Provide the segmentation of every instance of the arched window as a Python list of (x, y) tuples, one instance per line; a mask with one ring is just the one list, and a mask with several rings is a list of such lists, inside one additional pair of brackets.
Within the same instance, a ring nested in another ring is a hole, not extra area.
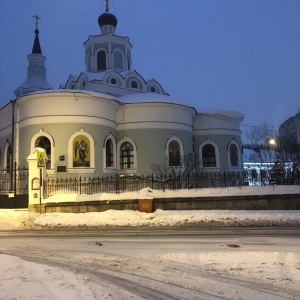
[(40, 136), (36, 139), (35, 143), (35, 147), (39, 147), (44, 149), (46, 153), (47, 156), (46, 169), (51, 169), (51, 143), (48, 137), (44, 136)]
[(229, 170), (233, 171), (237, 171), (237, 169), (241, 168), (241, 152), (240, 152), (238, 143), (234, 140), (232, 140), (227, 149), (228, 149), (228, 160)]
[(102, 50), (97, 53), (97, 70), (106, 70), (106, 52), (103, 50)]
[(115, 51), (114, 54), (114, 68), (119, 69), (123, 69), (123, 57), (121, 52), (119, 51)]
[(216, 156), (215, 147), (211, 144), (207, 144), (203, 146), (202, 151), (202, 156), (203, 168), (217, 167), (216, 160)]
[(238, 149), (236, 145), (235, 144), (231, 144), (229, 147), (230, 164), (231, 167), (238, 167), (239, 165)]
[(134, 152), (133, 145), (129, 142), (125, 142), (121, 144), (120, 149), (120, 169), (132, 169), (134, 166)]
[(111, 139), (107, 139), (105, 147), (106, 151), (106, 167), (113, 167), (114, 165), (114, 150), (113, 143)]
[(169, 157), (169, 166), (179, 166), (181, 165), (180, 152), (180, 146), (178, 142), (174, 140), (169, 143), (168, 151)]
[(165, 151), (166, 151), (167, 164), (170, 166), (182, 166), (182, 162), (184, 154), (183, 153), (183, 145), (181, 140), (174, 134), (167, 142)]
[(34, 150), (34, 148), (39, 147), (44, 149), (46, 153), (47, 157), (46, 168), (49, 174), (49, 170), (51, 170), (54, 172), (55, 167), (54, 164), (54, 148), (55, 150), (54, 144), (54, 140), (52, 136), (48, 133), (40, 129), (40, 131), (33, 136), (31, 140), (31, 154)]

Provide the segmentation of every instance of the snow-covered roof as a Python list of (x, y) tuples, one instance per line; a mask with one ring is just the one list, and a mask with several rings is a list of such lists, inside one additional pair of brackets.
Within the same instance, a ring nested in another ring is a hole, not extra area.
[(166, 95), (155, 93), (141, 93), (137, 94), (131, 94), (122, 96), (118, 98), (121, 102), (128, 103), (132, 103), (151, 102), (158, 102), (171, 103), (183, 105), (182, 101), (180, 101), (180, 100)]
[(53, 89), (53, 88), (48, 82), (46, 79), (39, 77), (35, 76), (27, 79), (19, 88), (28, 88), (37, 87), (39, 88), (48, 90), (49, 89)]
[(241, 113), (236, 111), (216, 109), (205, 109), (207, 110), (203, 110), (201, 113), (208, 115), (220, 115), (231, 118), (240, 119), (240, 121), (244, 119), (244, 115)]

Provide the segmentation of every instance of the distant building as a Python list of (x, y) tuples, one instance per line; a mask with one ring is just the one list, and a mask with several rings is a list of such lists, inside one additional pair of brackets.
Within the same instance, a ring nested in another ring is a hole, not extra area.
[(289, 118), (280, 125), (279, 130), (279, 136), (280, 142), (283, 146), (287, 148), (287, 149), (292, 148), (291, 151), (296, 145), (300, 148), (300, 114), (299, 112), (294, 116)]
[(15, 162), (19, 168), (27, 167), (27, 158), (37, 146), (45, 149), (48, 157), (47, 171), (48, 177), (97, 176), (116, 174), (151, 174), (151, 164), (168, 164), (174, 167), (184, 167), (184, 156), (194, 154), (200, 162), (198, 171), (209, 172), (221, 172), (225, 171), (238, 172), (243, 171), (242, 148), (240, 124), (244, 117), (240, 112), (217, 110), (197, 112), (195, 108), (185, 105), (170, 97), (161, 84), (154, 79), (147, 80), (138, 72), (132, 69), (131, 45), (129, 38), (116, 35), (117, 18), (109, 11), (108, 0), (106, 11), (99, 16), (98, 22), (100, 29), (100, 35), (90, 35), (84, 44), (85, 52), (85, 70), (77, 75), (70, 75), (65, 84), (55, 91), (47, 81), (45, 64), (46, 58), (42, 53), (39, 38), (38, 24), (36, 22), (35, 38), (32, 52), (28, 57), (29, 62), (27, 80), (15, 90), (16, 98), (0, 109), (0, 171), (9, 172)]

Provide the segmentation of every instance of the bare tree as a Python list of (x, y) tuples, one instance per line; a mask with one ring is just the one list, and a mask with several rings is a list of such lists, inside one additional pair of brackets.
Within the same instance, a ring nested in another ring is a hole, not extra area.
[(176, 188), (189, 188), (189, 180), (196, 171), (198, 166), (198, 158), (194, 154), (190, 153), (181, 158), (179, 163), (172, 164), (168, 156), (166, 156), (163, 163), (159, 164), (153, 164), (150, 166), (152, 171), (155, 176), (160, 178), (166, 182), (170, 182), (173, 186), (174, 189), (174, 183), (176, 186)]
[(253, 127), (245, 133), (246, 138), (250, 141), (251, 146), (256, 146), (267, 145), (271, 139), (273, 139), (276, 134), (277, 136), (277, 133), (275, 133), (272, 127), (266, 123), (262, 123), (259, 127)]
[(299, 146), (296, 142), (291, 144), (291, 142), (287, 143), (282, 139), (280, 139), (278, 133), (274, 133), (270, 126), (265, 123), (258, 127), (253, 128), (246, 133), (247, 138), (252, 142), (250, 148), (255, 151), (250, 156), (249, 160), (255, 163), (259, 163), (261, 168), (265, 168), (270, 170), (274, 172), (274, 166), (276, 163), (276, 170), (283, 169), (282, 176), (286, 177), (292, 177), (296, 172), (296, 167), (300, 164)]

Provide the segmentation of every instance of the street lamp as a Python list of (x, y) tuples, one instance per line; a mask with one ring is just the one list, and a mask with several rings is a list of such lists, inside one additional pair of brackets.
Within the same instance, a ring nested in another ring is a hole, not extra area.
[(273, 148), (276, 144), (276, 142), (274, 138), (273, 138), (269, 140), (269, 143)]

